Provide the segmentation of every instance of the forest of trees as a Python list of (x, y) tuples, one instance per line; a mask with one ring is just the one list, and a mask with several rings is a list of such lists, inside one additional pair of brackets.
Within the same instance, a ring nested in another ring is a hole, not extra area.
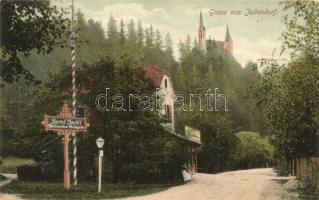
[[(102, 76), (108, 77), (108, 72), (102, 73), (92, 69), (100, 63), (99, 59), (113, 60), (115, 68), (119, 69), (128, 64), (127, 73), (132, 69), (141, 67), (147, 64), (156, 64), (169, 72), (173, 80), (176, 92), (180, 94), (197, 93), (204, 93), (208, 89), (219, 88), (228, 98), (230, 112), (211, 112), (205, 111), (201, 113), (196, 110), (192, 113), (184, 112), (178, 112), (178, 127), (188, 124), (200, 130), (203, 138), (203, 146), (199, 156), (199, 167), (208, 172), (216, 172), (234, 168), (235, 166), (232, 162), (236, 147), (239, 141), (235, 133), (241, 130), (251, 130), (258, 131), (262, 125), (258, 115), (249, 104), (246, 92), (257, 80), (258, 74), (256, 67), (253, 63), (249, 63), (246, 68), (242, 68), (233, 57), (225, 52), (218, 52), (214, 41), (209, 41), (209, 48), (208, 55), (204, 55), (198, 48), (195, 40), (193, 45), (189, 37), (180, 42), (180, 61), (177, 61), (173, 54), (173, 42), (168, 33), (163, 37), (159, 31), (154, 29), (152, 25), (148, 27), (142, 27), (142, 23), (131, 20), (126, 24), (122, 21), (118, 22), (111, 16), (108, 21), (107, 30), (103, 30), (101, 24), (92, 20), (86, 20), (80, 11), (77, 15), (77, 51), (78, 73), (97, 73), (91, 78), (98, 81)], [(67, 71), (72, 69), (67, 67), (70, 60), (70, 52), (68, 48), (57, 48), (47, 55), (38, 55), (34, 50), (28, 58), (21, 55), (21, 62), (34, 75), (35, 79), (43, 81), (41, 85), (26, 85), (24, 80), (7, 85), (2, 90), (4, 97), (1, 102), (4, 109), (2, 116), (3, 124), (2, 128), (3, 136), (10, 144), (18, 144), (15, 140), (23, 137), (24, 145), (19, 144), (18, 148), (14, 145), (3, 145), (3, 154), (13, 154), (26, 157), (33, 157), (40, 162), (51, 160), (56, 160), (55, 166), (62, 161), (58, 152), (48, 158), (35, 152), (49, 151), (47, 146), (39, 145), (42, 140), (34, 139), (43, 134), (40, 130), (41, 125), (29, 122), (38, 121), (44, 113), (56, 112), (59, 108), (59, 97), (55, 96), (52, 101), (48, 96), (41, 97), (43, 91), (54, 91), (57, 96), (59, 89), (67, 87), (69, 78)], [(180, 161), (166, 166), (175, 166), (175, 170), (180, 170), (184, 156), (173, 156), (175, 161), (180, 157)], [(123, 145), (125, 141), (123, 134), (130, 130), (127, 124), (124, 129), (113, 134), (121, 135), (122, 148), (128, 145)], [(113, 143), (107, 146), (113, 148), (116, 136), (102, 134)], [(124, 125), (122, 115), (113, 119), (116, 123)], [(97, 137), (99, 131), (91, 129), (89, 138)], [(169, 153), (170, 149), (177, 146), (170, 143), (163, 152)], [(99, 85), (99, 90), (104, 90), (106, 86), (111, 86), (106, 82)], [(34, 151), (25, 151), (31, 146), (38, 146)], [(160, 161), (151, 160), (147, 163), (154, 165)], [(170, 157), (162, 157), (164, 163), (169, 161)], [(51, 111), (43, 112), (49, 107), (44, 104), (50, 104)], [(156, 159), (161, 159), (160, 154), (156, 150)], [(79, 149), (88, 146), (80, 142)], [(125, 150), (121, 148), (121, 156), (125, 156)], [(113, 172), (116, 180), (121, 177)], [(262, 161), (258, 164), (264, 166), (266, 162)], [(79, 99), (79, 105), (88, 105), (83, 103)], [(164, 147), (164, 143), (157, 143), (157, 145)], [(183, 127), (178, 132), (183, 135)], [(53, 140), (53, 145), (58, 145), (57, 141)], [(91, 69), (89, 71), (81, 72), (87, 68)], [(78, 82), (83, 81), (79, 75)], [(121, 159), (123, 164), (127, 157)], [(141, 176), (145, 179), (151, 175)], [(114, 125), (110, 129), (114, 129), (118, 126)], [(149, 131), (143, 131), (144, 136)], [(110, 165), (110, 170), (115, 168)], [(123, 174), (126, 169), (121, 169)], [(157, 132), (161, 132), (159, 126)], [(93, 156), (89, 159), (85, 157), (88, 162)], [(167, 141), (172, 140), (165, 137)], [(120, 72), (125, 76), (125, 72)], [(91, 95), (91, 100), (95, 97)], [(88, 156), (95, 152), (92, 151)]]
[(287, 162), (288, 171), (292, 172), (292, 160), (299, 158), (311, 157), (319, 155), (319, 97), (318, 93), (319, 77), (319, 45), (318, 41), (319, 31), (319, 4), (313, 1), (295, 1), (282, 3), (284, 10), (293, 10), (295, 15), (287, 15), (283, 18), (287, 29), (282, 33), (283, 45), (283, 51), (290, 52), (291, 60), (288, 64), (281, 65), (277, 63), (268, 63), (266, 68), (257, 84), (252, 90), (252, 98), (256, 105), (262, 112), (270, 134), (276, 151), (276, 158), (282, 162), (284, 169)]
[[(105, 31), (99, 22), (85, 19), (83, 13), (77, 12), (77, 46), (78, 84), (86, 82), (92, 84), (89, 93), (79, 97), (79, 107), (85, 105), (92, 109), (88, 119), (93, 121), (88, 134), (79, 137), (79, 170), (94, 172), (95, 137), (102, 135), (108, 142), (106, 151), (112, 161), (108, 163), (114, 182), (129, 179), (138, 182), (150, 182), (176, 180), (181, 166), (185, 162), (183, 145), (178, 141), (170, 137), (160, 126), (161, 119), (153, 113), (137, 113), (133, 117), (128, 114), (98, 113), (94, 111), (94, 100), (96, 95), (110, 85), (116, 90), (124, 93), (147, 91), (147, 81), (140, 76), (138, 69), (147, 64), (155, 64), (167, 70), (171, 75), (176, 93), (186, 95), (190, 93), (203, 94), (209, 89), (218, 88), (227, 98), (229, 112), (222, 111), (214, 112), (206, 110), (200, 111), (194, 107), (194, 111), (177, 111), (177, 133), (183, 134), (183, 125), (189, 125), (201, 131), (202, 143), (198, 157), (198, 167), (204, 172), (214, 173), (227, 170), (252, 167), (262, 167), (271, 162), (273, 153), (278, 158), (291, 159), (313, 153), (315, 144), (307, 147), (306, 141), (315, 141), (316, 133), (318, 129), (318, 109), (314, 107), (318, 101), (313, 85), (318, 82), (317, 76), (318, 55), (310, 53), (312, 49), (300, 49), (304, 53), (285, 68), (271, 67), (263, 73), (258, 72), (256, 63), (250, 62), (243, 68), (231, 54), (218, 50), (216, 41), (208, 40), (208, 51), (205, 55), (198, 47), (197, 40), (189, 37), (179, 43), (179, 59), (174, 57), (172, 39), (168, 33), (160, 33), (154, 26), (143, 27), (142, 22), (131, 20), (127, 23), (116, 21), (111, 15)], [(45, 113), (53, 114), (57, 112), (63, 100), (70, 100), (70, 96), (61, 96), (61, 91), (71, 83), (70, 52), (69, 48), (56, 47), (46, 54), (41, 56), (34, 48), (27, 56), (19, 52), (19, 61), (41, 84), (27, 84), (27, 80), (20, 79), (1, 88), (1, 143), (2, 156), (32, 157), (46, 169), (55, 169), (57, 175), (62, 169), (62, 149), (58, 150), (62, 140), (52, 134), (43, 134), (40, 122)], [(287, 34), (285, 40), (289, 49), (294, 40), (291, 34)], [(293, 94), (301, 91), (308, 88), (303, 95), (304, 99), (296, 98)], [(260, 134), (236, 134), (241, 131), (256, 131)], [(269, 144), (269, 140), (276, 146), (275, 153)], [(287, 5), (287, 8), (295, 8), (297, 5)], [(288, 28), (287, 32), (299, 32)], [(86, 176), (92, 177), (92, 174), (80, 173)], [(241, 155), (238, 147), (245, 150)], [(318, 23), (317, 19), (308, 23)], [(85, 153), (82, 149), (92, 149)], [(299, 44), (295, 46), (301, 47), (306, 44)], [(254, 147), (259, 151), (250, 151)], [(314, 35), (312, 43), (316, 44)], [(306, 106), (293, 107), (302, 104)], [(252, 141), (248, 146), (247, 141)], [(255, 160), (258, 153), (259, 159)]]

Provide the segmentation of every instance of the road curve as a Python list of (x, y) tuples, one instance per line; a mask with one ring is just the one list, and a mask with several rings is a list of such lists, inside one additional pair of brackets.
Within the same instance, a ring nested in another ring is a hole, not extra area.
[[(199, 173), (193, 176), (193, 181), (190, 182), (184, 185), (173, 187), (161, 192), (149, 195), (125, 198), (128, 200), (199, 200), (277, 200), (281, 199), (285, 192), (283, 186), (276, 180), (283, 179), (282, 177), (277, 177), (272, 168), (265, 168), (261, 169), (241, 170), (215, 174), (203, 174)], [(289, 177), (284, 177), (286, 179)]]

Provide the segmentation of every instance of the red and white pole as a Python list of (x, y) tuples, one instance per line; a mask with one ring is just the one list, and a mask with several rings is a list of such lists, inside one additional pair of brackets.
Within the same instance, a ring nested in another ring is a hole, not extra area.
[[(76, 117), (76, 64), (75, 37), (75, 31), (74, 12), (74, 0), (72, 0), (71, 8), (72, 12), (71, 24), (72, 28), (71, 37), (71, 55), (72, 75), (72, 111), (73, 117)], [(77, 185), (77, 151), (76, 132), (73, 132), (73, 184), (76, 185)]]

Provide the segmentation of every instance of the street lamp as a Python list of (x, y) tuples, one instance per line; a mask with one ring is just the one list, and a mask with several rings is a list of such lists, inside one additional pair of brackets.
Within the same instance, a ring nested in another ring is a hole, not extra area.
[(101, 192), (101, 188), (102, 174), (102, 161), (103, 153), (103, 149), (102, 149), (104, 145), (104, 139), (100, 137), (96, 140), (97, 147), (99, 148), (99, 158), (98, 163), (99, 161), (98, 177), (98, 190), (99, 194)]
[(100, 137), (96, 140), (97, 147), (100, 149), (102, 149), (104, 145), (104, 139)]

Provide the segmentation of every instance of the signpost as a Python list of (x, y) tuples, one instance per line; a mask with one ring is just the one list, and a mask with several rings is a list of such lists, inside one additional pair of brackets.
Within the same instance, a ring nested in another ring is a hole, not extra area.
[(87, 131), (87, 127), (89, 127), (89, 123), (87, 122), (87, 118), (79, 118), (73, 117), (73, 116), (68, 107), (67, 103), (64, 103), (61, 110), (60, 114), (57, 116), (49, 116), (45, 115), (43, 120), (42, 123), (43, 124), (46, 131), (55, 131), (59, 134), (64, 136), (64, 188), (69, 190), (70, 186), (70, 181), (69, 160), (69, 155), (68, 151), (69, 147), (68, 148), (69, 140), (69, 135), (75, 132), (85, 132)]

